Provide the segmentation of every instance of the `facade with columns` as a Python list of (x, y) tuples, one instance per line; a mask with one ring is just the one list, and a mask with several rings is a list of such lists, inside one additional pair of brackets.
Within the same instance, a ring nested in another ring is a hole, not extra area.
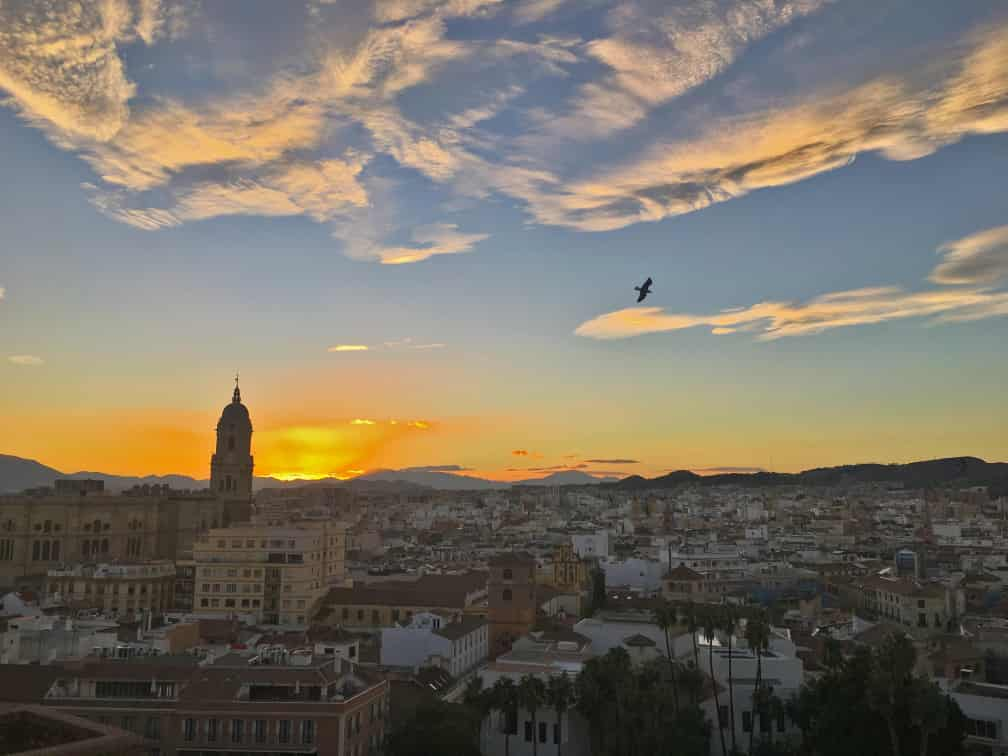
[(177, 493), (155, 486), (147, 496), (132, 492), (118, 496), (78, 485), (56, 487), (54, 491), (0, 496), (0, 587), (42, 587), (48, 572), (67, 564), (86, 563), (140, 562), (157, 559), (177, 561), (191, 557), (193, 545), (199, 533), (250, 519), (252, 489), (251, 422), (236, 385), (231, 402), (223, 409), (217, 428), (217, 448), (211, 459), (211, 490), (197, 493)]

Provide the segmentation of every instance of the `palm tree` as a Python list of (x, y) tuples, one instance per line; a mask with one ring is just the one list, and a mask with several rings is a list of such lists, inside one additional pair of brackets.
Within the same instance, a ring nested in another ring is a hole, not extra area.
[(752, 754), (754, 735), (757, 724), (757, 714), (762, 710), (762, 669), (761, 662), (762, 654), (769, 649), (769, 628), (763, 616), (759, 614), (750, 618), (746, 624), (745, 637), (749, 647), (755, 655), (757, 666), (752, 700), (753, 704), (750, 727), (748, 752)]
[(928, 741), (931, 734), (940, 731), (946, 726), (948, 719), (948, 705), (945, 697), (935, 683), (922, 680), (916, 680), (914, 686), (914, 691), (911, 708), (911, 718), (913, 722), (920, 730), (920, 756), (927, 756), (928, 748)]
[(718, 685), (715, 679), (713, 663), (713, 654), (714, 642), (719, 623), (716, 607), (710, 607), (702, 616), (704, 635), (708, 644), (709, 668), (711, 684), (715, 701), (716, 719), (723, 756), (727, 756), (727, 750), (723, 725), (721, 719), (721, 714), (718, 690)]
[[(688, 632), (690, 633), (692, 643), (694, 662), (694, 667), (699, 673), (698, 649), (696, 636), (698, 629), (698, 615), (696, 606), (692, 600), (688, 600), (685, 605), (684, 610), (683, 617), (686, 623)], [(698, 703), (694, 695), (694, 704)]]
[(728, 662), (729, 715), (731, 731), (731, 741), (733, 754), (737, 750), (735, 720), (733, 686), (732, 649), (733, 637), (738, 629), (738, 619), (736, 611), (732, 606), (726, 605), (722, 617), (722, 628), (727, 638)]
[(532, 720), (532, 732), (533, 756), (537, 756), (538, 735), (537, 730), (537, 711), (545, 701), (545, 685), (539, 677), (527, 674), (520, 679), (518, 686), (518, 698), (522, 707), (530, 713)]
[(656, 623), (664, 632), (668, 662), (671, 675), (674, 707), (675, 712), (678, 716), (679, 708), (678, 684), (676, 677), (676, 662), (672, 650), (670, 629), (676, 625), (678, 618), (676, 608), (670, 603), (665, 601), (654, 611)]
[(556, 710), (558, 735), (557, 742), (557, 756), (561, 756), (561, 751), (563, 736), (563, 717), (569, 707), (573, 704), (575, 691), (573, 683), (565, 671), (558, 675), (551, 676), (546, 688), (546, 701)]
[(517, 731), (517, 715), (518, 701), (517, 690), (513, 680), (507, 677), (502, 677), (497, 680), (490, 692), (493, 707), (500, 712), (499, 731), (505, 735), (505, 756), (510, 756), (510, 736)]
[(897, 721), (899, 707), (910, 681), (916, 655), (913, 645), (905, 636), (893, 634), (888, 637), (873, 656), (875, 666), (870, 679), (867, 693), (869, 705), (883, 716), (887, 724), (893, 756), (900, 756), (900, 746)]
[(480, 750), (483, 751), (483, 722), (489, 713), (492, 703), (490, 691), (484, 690), (482, 678), (477, 673), (467, 684), (463, 694), (463, 702), (475, 712), (479, 718), (478, 730)]

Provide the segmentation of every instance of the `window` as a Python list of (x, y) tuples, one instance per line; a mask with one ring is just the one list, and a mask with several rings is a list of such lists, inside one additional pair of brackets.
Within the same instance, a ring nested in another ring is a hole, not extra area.
[(771, 718), (764, 712), (760, 712), (759, 716), (760, 726), (760, 732), (765, 734), (771, 732), (771, 724), (772, 726)]
[(786, 728), (786, 719), (785, 712), (781, 711), (777, 715), (777, 728), (779, 733), (785, 732)]
[(156, 717), (147, 717), (144, 735), (145, 738), (155, 740), (160, 740), (160, 720)]
[(918, 600), (917, 604), (918, 608), (924, 609), (926, 605), (924, 600)]
[(208, 742), (216, 742), (219, 730), (219, 720), (215, 719), (209, 719), (207, 722), (207, 738)]
[(925, 613), (918, 613), (918, 627), (925, 628), (927, 627), (927, 618)]
[(729, 707), (726, 705), (721, 705), (719, 708), (719, 724), (721, 728), (725, 728), (729, 726)]
[(752, 731), (752, 712), (748, 711), (743, 711), (742, 716), (743, 733), (744, 732), (748, 733)]
[(343, 607), (342, 610), (341, 615), (343, 620), (348, 620), (350, 615), (349, 609), (347, 607)]
[(195, 739), (196, 723), (194, 719), (190, 718), (186, 718), (184, 721), (184, 737), (185, 741), (192, 741)]
[(372, 624), (376, 625), (380, 624), (380, 614), (378, 610), (372, 610), (371, 616)]
[(545, 743), (547, 739), (547, 724), (544, 722), (538, 722), (538, 734), (540, 743)]
[(503, 579), (507, 580), (511, 580), (513, 577), (513, 571), (509, 568), (505, 568), (503, 571)]
[(400, 611), (399, 609), (392, 609), (391, 614), (391, 618), (394, 623), (399, 621)]
[(285, 744), (290, 743), (291, 725), (291, 720), (280, 720), (278, 723), (278, 743)]
[(561, 731), (559, 723), (553, 723), (553, 744), (558, 745), (561, 743)]
[(360, 609), (357, 612), (357, 620), (359, 621), (363, 621), (364, 619), (364, 610)]
[(527, 742), (532, 742), (533, 738), (533, 727), (531, 721), (526, 721), (524, 724), (524, 740)]
[(969, 719), (965, 729), (967, 735), (993, 740), (997, 740), (997, 722), (985, 720), (977, 720)]
[(315, 724), (313, 720), (304, 720), (302, 723), (302, 744), (310, 744), (314, 742), (314, 726)]
[(254, 720), (254, 738), (256, 743), (266, 743), (266, 720), (260, 719)]
[(209, 606), (209, 602), (208, 599), (204, 598), (202, 599), (201, 600), (201, 604), (200, 604), (202, 608), (205, 608)]
[(231, 743), (240, 743), (242, 742), (244, 726), (244, 721), (239, 719), (233, 719), (231, 722)]
[(40, 561), (40, 552), (41, 546), (39, 541), (34, 541), (32, 547), (32, 561)]
[(512, 601), (512, 591), (509, 589), (504, 589), (502, 593), (502, 600), (507, 601)]
[(122, 729), (131, 732), (135, 731), (136, 723), (135, 717), (131, 716), (122, 716), (120, 724)]

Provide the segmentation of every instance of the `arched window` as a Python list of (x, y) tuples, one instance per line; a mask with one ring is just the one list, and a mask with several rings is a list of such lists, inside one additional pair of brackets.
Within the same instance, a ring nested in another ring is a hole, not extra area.
[(51, 557), (53, 561), (58, 561), (60, 557), (60, 541), (57, 540), (52, 542), (52, 548)]
[(49, 561), (50, 557), (50, 541), (43, 541), (41, 548), (41, 557), (43, 561)]
[(40, 542), (37, 540), (33, 542), (32, 551), (32, 557), (33, 561), (39, 561), (40, 557)]
[(502, 599), (505, 601), (512, 601), (512, 591), (509, 589), (504, 589), (502, 593)]

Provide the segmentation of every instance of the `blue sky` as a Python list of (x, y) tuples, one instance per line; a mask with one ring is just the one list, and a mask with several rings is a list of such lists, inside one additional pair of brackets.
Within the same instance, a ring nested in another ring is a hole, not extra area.
[[(330, 3), (21, 0), (0, 5), (0, 220), (4, 229), (0, 265), (0, 406), (13, 432), (1, 450), (63, 465), (135, 472), (201, 471), (207, 438), (167, 450), (152, 439), (189, 422), (210, 425), (236, 366), (258, 423), (262, 472), (319, 474), (384, 466), (452, 464), (503, 477), (550, 464), (606, 472), (588, 458), (634, 458), (627, 473), (725, 465), (780, 468), (968, 453), (1004, 458), (1005, 315), (1008, 311), (1008, 217), (1003, 186), (1008, 160), (1008, 17), (999, 3), (714, 0), (702, 3), (449, 0)], [(111, 418), (136, 452), (126, 455), (97, 418)], [(638, 308), (632, 287), (651, 275), (656, 292)], [(409, 418), (422, 421), (424, 432), (400, 432)]]

